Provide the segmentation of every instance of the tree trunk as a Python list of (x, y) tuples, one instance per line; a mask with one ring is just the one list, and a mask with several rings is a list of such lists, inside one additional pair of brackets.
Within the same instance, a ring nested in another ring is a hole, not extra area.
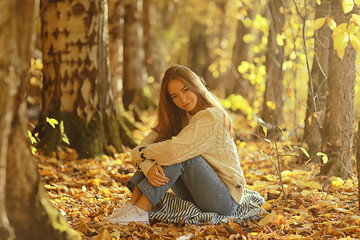
[[(326, 104), (326, 116), (324, 124), (324, 130), (322, 147), (322, 151), (326, 153), (329, 159), (327, 163), (321, 167), (321, 174), (329, 176), (335, 175), (344, 178), (348, 178), (352, 175), (351, 168), (352, 142), (354, 127), (354, 107), (355, 85), (355, 67), (356, 52), (350, 43), (345, 50), (345, 54), (343, 60), (339, 58), (334, 48), (332, 39), (331, 38), (330, 53), (330, 61), (328, 83), (328, 93)], [(341, 0), (331, 1), (331, 13), (338, 26), (342, 23), (348, 23), (351, 16), (351, 14), (344, 15), (341, 9)]]
[[(315, 40), (314, 58), (311, 73), (312, 83), (309, 78), (308, 87), (307, 109), (306, 113), (305, 126), (303, 137), (303, 141), (306, 142), (309, 148), (309, 153), (312, 157), (316, 155), (317, 152), (321, 152), (321, 147), (322, 141), (321, 130), (325, 116), (326, 96), (327, 84), (327, 80), (329, 69), (329, 50), (331, 34), (331, 30), (326, 23), (321, 28), (316, 31), (314, 36)], [(320, 6), (316, 5), (315, 19), (325, 17), (330, 14), (330, 2), (322, 2)]]
[[(48, 200), (47, 194), (43, 188), (31, 154), (27, 131), (27, 124), (25, 92), (26, 81), (31, 55), (32, 32), (34, 24), (34, 1), (30, 0), (2, 1), (0, 5), (4, 12), (0, 18), (0, 23), (4, 28), (0, 33), (0, 41), (7, 46), (0, 51), (0, 60), (2, 64), (0, 68), (0, 114), (1, 118), (0, 123), (1, 144), (0, 157), (1, 181), (0, 185), (1, 225), (0, 239), (13, 239), (12, 230), (13, 229), (17, 239), (35, 239), (80, 239), (79, 235), (73, 230), (69, 228), (65, 221)], [(11, 230), (6, 219), (6, 212), (12, 228)], [(6, 189), (4, 193), (4, 179), (6, 179)], [(4, 210), (4, 201), (6, 201), (6, 210)]]
[(124, 45), (123, 86), (123, 105), (127, 111), (132, 103), (135, 108), (135, 111), (137, 106), (135, 104), (139, 99), (141, 95), (144, 85), (143, 62), (143, 50), (142, 46), (141, 41), (142, 36), (140, 35), (141, 25), (140, 13), (138, 9), (138, 1), (126, 1), (125, 4), (124, 29)]
[(122, 1), (118, 0), (108, 0), (108, 6), (109, 18), (108, 22), (109, 30), (109, 50), (110, 62), (111, 84), (111, 90), (114, 97), (114, 106), (117, 113), (120, 113), (121, 94), (122, 86), (122, 76), (123, 68), (122, 70), (123, 62), (123, 27), (124, 7)]
[(270, 25), (266, 55), (266, 59), (265, 64), (267, 73), (266, 80), (266, 87), (263, 100), (263, 106), (261, 116), (264, 121), (270, 124), (274, 123), (274, 126), (281, 125), (282, 121), (283, 95), (283, 75), (282, 66), (284, 59), (284, 46), (279, 46), (276, 40), (276, 36), (282, 33), (282, 30), (284, 22), (284, 16), (280, 9), (282, 6), (282, 0), (273, 0), (268, 3), (269, 10), (270, 16)]
[[(228, 66), (222, 61), (220, 60), (224, 58), (223, 52), (226, 51), (229, 32), (227, 31), (228, 27), (226, 23), (226, 7), (227, 1), (214, 1), (216, 8), (212, 11), (210, 6), (211, 4), (209, 1), (209, 15), (214, 14), (213, 20), (211, 25), (206, 24), (206, 29), (204, 32), (200, 32), (200, 34), (204, 35), (206, 39), (206, 46), (207, 54), (205, 55), (207, 64), (207, 70), (205, 75), (203, 76), (207, 82), (209, 89), (214, 90), (223, 90), (218, 93), (222, 96), (225, 96), (225, 83), (224, 79), (226, 78), (228, 71)], [(216, 63), (217, 67), (215, 68), (215, 72), (210, 70), (212, 64)], [(207, 30), (211, 29), (211, 35), (207, 34)]]
[[(360, 182), (360, 120), (358, 124), (357, 140), (357, 144), (356, 161), (357, 175), (358, 183)], [(360, 212), (360, 184), (358, 184), (358, 202), (359, 210)]]
[(210, 80), (204, 77), (211, 75), (208, 69), (209, 65), (209, 60), (207, 44), (207, 40), (205, 32), (206, 32), (206, 26), (199, 22), (195, 20), (191, 28), (190, 32), (188, 50), (188, 65), (195, 73), (201, 77), (205, 78), (205, 81), (208, 83)]
[(159, 39), (156, 38), (154, 26), (158, 19), (158, 13), (153, 0), (143, 0), (143, 20), (144, 44), (145, 60), (145, 64), (147, 71), (147, 75), (154, 77), (155, 82), (160, 82), (163, 74), (165, 70), (165, 61), (159, 49), (160, 47), (159, 43)]
[(77, 1), (67, 0), (56, 2), (47, 0), (43, 0), (42, 23), (42, 31), (44, 46), (43, 61), (44, 65), (43, 88), (43, 107), (38, 128), (40, 132), (39, 136), (41, 140), (39, 147), (45, 150), (46, 155), (55, 150), (61, 143), (63, 136), (58, 126), (52, 128), (46, 121), (47, 117), (57, 119), (59, 123), (63, 121), (66, 134), (70, 141), (70, 146), (78, 151), (80, 157), (92, 157), (104, 153), (110, 153), (109, 145), (113, 146), (118, 151), (122, 151), (122, 145), (135, 146), (129, 132), (120, 117), (115, 114), (112, 94), (110, 89), (109, 58), (107, 20), (107, 2), (103, 0), (94, 0), (81, 2)]
[[(251, 29), (246, 27), (242, 21), (243, 20), (238, 20), (237, 24), (236, 33), (236, 40), (233, 49), (231, 61), (231, 65), (228, 76), (226, 79), (227, 84), (226, 85), (226, 94), (229, 95), (234, 93), (239, 94), (249, 101), (249, 102), (253, 102), (254, 95), (254, 91), (255, 91), (254, 87), (249, 80), (242, 77), (238, 70), (238, 66), (240, 65), (242, 61), (249, 61), (249, 55), (248, 57), (249, 49), (249, 45), (243, 41), (243, 37), (251, 32)], [(247, 14), (248, 12), (248, 17), (252, 19), (254, 11), (252, 9), (248, 9)]]

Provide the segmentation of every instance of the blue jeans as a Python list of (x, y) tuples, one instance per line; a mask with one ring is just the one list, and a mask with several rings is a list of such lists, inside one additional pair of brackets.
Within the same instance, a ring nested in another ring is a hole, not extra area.
[(143, 172), (138, 171), (130, 178), (126, 185), (132, 192), (136, 184), (139, 189), (150, 201), (154, 205), (158, 203), (170, 187), (174, 193), (183, 199), (194, 203), (200, 210), (208, 212), (215, 212), (222, 215), (232, 215), (236, 211), (238, 204), (233, 200), (227, 187), (218, 176), (209, 164), (203, 157), (200, 155), (183, 162), (169, 166), (162, 166), (166, 176), (169, 178), (169, 182), (163, 186), (155, 187), (149, 183)]

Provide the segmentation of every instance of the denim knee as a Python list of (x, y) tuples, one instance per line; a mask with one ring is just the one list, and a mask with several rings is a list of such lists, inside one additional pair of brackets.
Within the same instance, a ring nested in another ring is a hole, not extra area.
[(145, 177), (145, 175), (140, 171), (136, 171), (132, 177), (127, 181), (125, 185), (126, 185), (131, 192), (133, 192), (134, 189), (136, 185), (138, 185)]

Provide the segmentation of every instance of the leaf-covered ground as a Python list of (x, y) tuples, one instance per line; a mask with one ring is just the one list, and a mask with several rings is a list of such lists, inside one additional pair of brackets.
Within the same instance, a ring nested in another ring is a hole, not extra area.
[[(129, 151), (111, 157), (105, 156), (93, 159), (78, 159), (77, 154), (70, 149), (64, 149), (50, 157), (36, 155), (36, 163), (51, 201), (63, 216), (69, 225), (81, 233), (84, 239), (235, 239), (360, 239), (360, 218), (357, 199), (357, 182), (355, 173), (353, 179), (345, 180), (334, 177), (329, 179), (317, 176), (319, 172), (319, 167), (300, 164), (300, 158), (295, 156), (301, 154), (293, 149), (294, 144), (290, 140), (278, 143), (280, 154), (293, 156), (281, 157), (282, 167), (282, 179), (288, 203), (285, 203), (282, 189), (273, 164), (267, 154), (273, 155), (276, 151), (268, 149), (272, 145), (263, 140), (251, 141), (236, 141), (240, 158), (247, 181), (247, 188), (258, 191), (267, 201), (263, 206), (267, 211), (259, 222), (245, 222), (241, 225), (231, 222), (217, 226), (206, 224), (198, 226), (194, 225), (156, 223), (152, 222), (150, 226), (132, 223), (127, 228), (106, 222), (103, 217), (109, 215), (120, 205), (121, 201), (129, 198), (130, 194), (124, 184), (131, 176), (134, 171), (131, 162)], [(237, 134), (245, 139), (249, 137), (251, 131), (248, 126), (238, 126), (245, 120), (240, 118), (235, 120), (235, 125), (238, 129)], [(147, 125), (142, 125), (133, 133), (136, 138), (141, 139), (149, 130)]]

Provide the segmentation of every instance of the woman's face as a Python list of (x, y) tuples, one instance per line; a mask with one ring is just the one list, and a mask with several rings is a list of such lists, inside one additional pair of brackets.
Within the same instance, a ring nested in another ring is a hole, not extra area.
[(179, 108), (189, 112), (194, 115), (199, 110), (197, 106), (198, 98), (198, 96), (193, 92), (180, 80), (176, 79), (172, 79), (168, 84), (167, 89), (169, 94), (176, 106), (180, 107)]

